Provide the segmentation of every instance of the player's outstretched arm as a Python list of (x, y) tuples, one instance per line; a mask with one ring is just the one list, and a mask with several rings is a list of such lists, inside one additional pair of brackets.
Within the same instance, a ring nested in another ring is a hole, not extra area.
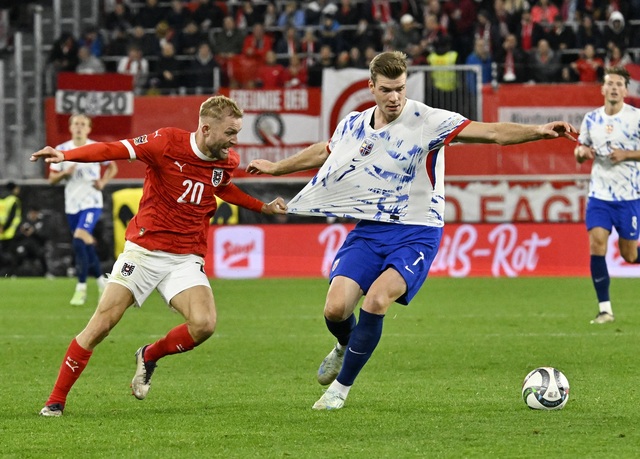
[(47, 145), (46, 147), (34, 153), (30, 157), (30, 161), (35, 162), (40, 158), (44, 158), (42, 159), (47, 163), (59, 163), (65, 160), (64, 152), (55, 149)]
[(569, 123), (562, 121), (555, 121), (542, 125), (532, 125), (502, 122), (494, 123), (471, 122), (456, 136), (455, 140), (464, 143), (495, 143), (501, 145), (505, 145), (518, 144), (537, 140), (552, 139), (563, 137), (568, 139), (574, 141), (577, 130)]
[(319, 142), (308, 147), (289, 157), (277, 162), (272, 162), (267, 160), (261, 159), (252, 160), (246, 168), (246, 172), (257, 175), (265, 174), (278, 176), (301, 171), (318, 168), (325, 162), (329, 154), (326, 142)]

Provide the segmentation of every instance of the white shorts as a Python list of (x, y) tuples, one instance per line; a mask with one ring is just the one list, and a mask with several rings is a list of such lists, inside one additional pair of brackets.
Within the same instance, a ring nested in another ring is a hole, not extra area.
[(140, 307), (153, 291), (156, 288), (168, 305), (175, 295), (189, 288), (202, 285), (211, 288), (209, 280), (204, 271), (204, 259), (200, 256), (189, 254), (176, 254), (160, 251), (151, 251), (127, 240), (123, 251), (114, 264), (109, 281), (122, 285), (131, 291), (135, 300), (135, 306)]

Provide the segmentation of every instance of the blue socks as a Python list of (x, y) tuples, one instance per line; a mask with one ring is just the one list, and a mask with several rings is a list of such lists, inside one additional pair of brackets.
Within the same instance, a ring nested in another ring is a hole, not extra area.
[(329, 320), (325, 317), (325, 322), (328, 330), (336, 337), (339, 344), (343, 346), (347, 345), (352, 332), (356, 325), (355, 315), (351, 314), (345, 321), (339, 322), (333, 322)]
[(76, 271), (77, 277), (79, 283), (86, 283), (87, 278), (88, 274), (88, 266), (89, 262), (87, 254), (86, 246), (85, 242), (81, 239), (77, 238), (73, 238), (72, 243), (73, 248), (75, 257)]
[(86, 283), (87, 278), (89, 273), (98, 278), (102, 274), (101, 269), (101, 265), (94, 246), (92, 245), (87, 245), (81, 238), (73, 238), (72, 242), (75, 258), (76, 267), (78, 282), (81, 283)]
[(610, 279), (606, 263), (604, 256), (591, 255), (590, 267), (592, 279), (598, 300), (600, 302), (610, 301), (609, 291)]
[(371, 314), (361, 309), (360, 312), (359, 320), (351, 335), (345, 354), (342, 368), (337, 378), (338, 382), (346, 386), (351, 386), (359, 373), (371, 356), (381, 338), (382, 332), (384, 315)]

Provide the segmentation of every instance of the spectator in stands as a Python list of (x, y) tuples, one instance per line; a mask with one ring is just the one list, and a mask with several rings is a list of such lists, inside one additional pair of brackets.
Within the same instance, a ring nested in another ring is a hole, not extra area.
[(322, 87), (322, 73), (325, 68), (334, 68), (334, 54), (332, 48), (328, 45), (324, 45), (320, 47), (318, 60), (309, 68), (308, 72), (309, 76), (308, 83), (309, 87)]
[(311, 27), (306, 27), (303, 35), (300, 41), (300, 48), (301, 52), (304, 56), (304, 64), (307, 68), (313, 65), (316, 61), (316, 55), (319, 51), (320, 47), (317, 36), (314, 29)]
[(474, 26), (476, 21), (477, 11), (476, 6), (473, 0), (446, 0), (443, 5), (443, 9), (450, 18), (449, 29), (449, 35), (453, 38), (452, 46), (463, 60), (473, 50), (474, 32)]
[(382, 49), (381, 35), (375, 24), (373, 24), (367, 19), (363, 17), (358, 21), (357, 28), (353, 36), (351, 43), (358, 47), (363, 52), (368, 46), (372, 46), (377, 50)]
[(167, 11), (164, 7), (160, 5), (158, 0), (145, 0), (145, 3), (134, 16), (134, 24), (141, 26), (145, 29), (154, 29), (158, 23), (166, 19)]
[(200, 43), (207, 40), (207, 35), (200, 30), (197, 23), (194, 19), (189, 19), (186, 24), (176, 35), (174, 40), (177, 45), (177, 47), (179, 54), (188, 55), (194, 55), (196, 52)]
[(544, 29), (537, 23), (533, 23), (531, 19), (531, 13), (527, 10), (522, 11), (520, 22), (516, 26), (515, 34), (518, 38), (519, 46), (524, 52), (529, 53), (534, 50), (538, 43), (545, 35)]
[(580, 82), (590, 83), (600, 81), (604, 73), (604, 61), (596, 55), (596, 51), (592, 44), (587, 44), (580, 53), (580, 57), (574, 62), (570, 64), (571, 67), (576, 73)]
[(79, 63), (76, 68), (76, 73), (83, 74), (100, 74), (105, 72), (106, 70), (105, 66), (101, 59), (95, 56), (90, 52), (90, 48), (86, 46), (79, 47), (78, 53)]
[(254, 5), (252, 1), (248, 0), (242, 0), (240, 7), (236, 7), (234, 13), (235, 20), (238, 28), (245, 30), (252, 29), (255, 25), (260, 24), (264, 27), (264, 9), (260, 6)]
[(588, 44), (592, 45), (597, 49), (604, 48), (605, 44), (603, 34), (593, 20), (592, 16), (585, 14), (582, 18), (581, 22), (576, 33), (576, 48), (583, 49)]
[(533, 23), (541, 25), (546, 31), (550, 28), (556, 16), (560, 14), (558, 7), (554, 3), (549, 0), (537, 0), (531, 8), (531, 19)]
[(279, 56), (279, 62), (283, 65), (287, 65), (291, 57), (301, 52), (301, 46), (298, 31), (294, 26), (287, 26), (283, 34), (276, 42), (274, 46), (274, 50)]
[(219, 67), (208, 42), (204, 41), (198, 46), (198, 50), (193, 59), (187, 66), (182, 82), (185, 87), (190, 88), (197, 94), (206, 93), (214, 93), (216, 88), (214, 88), (214, 75), (215, 69)]
[(479, 9), (476, 24), (474, 28), (474, 50), (475, 46), (476, 40), (483, 39), (488, 49), (490, 55), (491, 51), (501, 45), (502, 41), (498, 28), (498, 24), (492, 20), (492, 18), (487, 9)]
[[(452, 40), (448, 35), (443, 37), (435, 46), (434, 51), (427, 56), (427, 62), (433, 67), (452, 66), (458, 64), (458, 52), (452, 48)], [(429, 88), (436, 92), (444, 92), (449, 93), (455, 91), (457, 87), (456, 72), (451, 70), (434, 70), (430, 75), (432, 82)], [(431, 103), (427, 105), (436, 105)]]
[(161, 45), (162, 49), (160, 57), (157, 64), (155, 76), (151, 78), (149, 91), (164, 94), (173, 94), (180, 84), (181, 70), (181, 63), (176, 59), (174, 46), (171, 42), (167, 41)]
[(71, 33), (63, 32), (59, 38), (54, 43), (47, 59), (47, 66), (46, 70), (47, 76), (47, 93), (51, 94), (54, 92), (57, 80), (57, 76), (58, 72), (75, 72), (77, 66), (79, 62), (77, 42)]
[(420, 42), (421, 36), (418, 25), (410, 14), (405, 14), (400, 18), (399, 25), (394, 25), (394, 35), (391, 44), (392, 49), (405, 52), (407, 54), (411, 55), (410, 47), (414, 46)]
[(342, 39), (340, 24), (335, 19), (333, 13), (327, 13), (323, 14), (319, 31), (318, 32), (318, 38), (320, 46), (326, 45), (331, 46), (334, 53), (338, 53), (343, 50), (345, 46)]
[(565, 83), (569, 84), (578, 82), (579, 80), (578, 76), (575, 71), (571, 68), (570, 64), (568, 65), (563, 65), (561, 69), (560, 77), (559, 82), (561, 83)]
[(573, 28), (565, 23), (561, 15), (557, 15), (549, 32), (546, 37), (552, 49), (560, 53), (563, 65), (571, 62), (575, 58), (570, 54), (565, 53), (565, 51), (573, 49), (576, 47), (576, 37)]
[(362, 16), (360, 5), (352, 0), (340, 0), (339, 5), (336, 10), (335, 14), (335, 18), (341, 25), (348, 26), (356, 26)]
[(157, 39), (154, 34), (148, 34), (142, 26), (136, 25), (132, 30), (127, 49), (131, 46), (137, 46), (145, 56), (157, 56), (160, 52), (160, 47)]
[(277, 20), (277, 26), (283, 28), (287, 27), (292, 26), (297, 29), (302, 29), (305, 25), (305, 14), (303, 9), (301, 9), (298, 1), (288, 1), (285, 5)]
[(530, 52), (529, 67), (530, 79), (537, 83), (550, 83), (559, 81), (561, 65), (559, 55), (551, 49), (546, 39), (540, 39), (535, 49)]
[(516, 22), (516, 19), (513, 14), (508, 11), (506, 7), (505, 0), (494, 0), (493, 5), (493, 14), (494, 16), (493, 20), (496, 30), (496, 37), (492, 37), (491, 43), (492, 49), (492, 55), (495, 56), (502, 49), (502, 45), (505, 39), (512, 31)]
[(526, 53), (522, 49), (518, 47), (517, 37), (513, 34), (508, 34), (503, 43), (502, 48), (496, 56), (496, 61), (498, 65), (498, 81), (502, 83), (521, 83), (526, 80), (525, 76), (526, 74), (528, 61)]
[(190, 10), (186, 7), (185, 3), (181, 0), (171, 0), (170, 8), (166, 16), (166, 20), (169, 25), (172, 29), (177, 31), (182, 30), (193, 17)]
[(367, 46), (364, 50), (363, 54), (364, 58), (364, 64), (367, 69), (370, 67), (370, 63), (375, 57), (378, 53), (377, 49), (372, 46)]
[(351, 63), (353, 67), (358, 68), (369, 68), (365, 66), (364, 57), (362, 51), (356, 46), (352, 46), (349, 50), (349, 54)]
[(222, 27), (223, 22), (223, 18), (229, 14), (229, 11), (226, 11), (213, 0), (196, 0), (197, 6), (193, 9), (192, 17), (197, 23), (202, 33), (208, 34), (213, 30)]
[(628, 52), (621, 50), (618, 46), (613, 43), (611, 43), (608, 48), (604, 61), (604, 68), (617, 67), (623, 67), (634, 62)]
[[(118, 27), (116, 27), (112, 33), (111, 39), (107, 43), (105, 49), (105, 57), (117, 57), (118, 59), (122, 56), (126, 55), (130, 42), (130, 38), (126, 30)], [(105, 59), (106, 72), (116, 72), (118, 60), (109, 59)]]
[(427, 0), (427, 4), (423, 11), (423, 18), (430, 14), (435, 15), (440, 26), (444, 31), (444, 32), (448, 33), (450, 24), (450, 19), (447, 13), (443, 10), (442, 5), (439, 0)]
[[(16, 271), (21, 272), (21, 274), (33, 276), (39, 276), (43, 275), (48, 278), (54, 278), (50, 271), (46, 253), (49, 240), (50, 228), (46, 228), (44, 214), (36, 207), (32, 205), (28, 210), (20, 226), (15, 238), (15, 246), (13, 250), (15, 259), (14, 262)], [(33, 261), (37, 262), (41, 267), (33, 271), (24, 266)]]
[(323, 8), (327, 5), (327, 0), (318, 0), (314, 1), (306, 2), (305, 9), (305, 24), (309, 26), (316, 26), (320, 25), (321, 20), (322, 16), (322, 12)]
[(391, 0), (366, 0), (362, 7), (364, 16), (368, 21), (368, 22), (384, 29), (388, 26), (390, 26), (394, 23), (395, 13)]
[(266, 29), (271, 29), (277, 26), (277, 21), (279, 16), (279, 12), (274, 1), (270, 1), (266, 3), (262, 22)]
[[(481, 69), (481, 80), (482, 84), (487, 84), (492, 82), (492, 67), (493, 61), (491, 57), (488, 44), (484, 38), (477, 38), (474, 44), (474, 50), (466, 59), (465, 64), (470, 65), (479, 65)], [(477, 80), (475, 72), (468, 72), (466, 82), (467, 87), (470, 92), (475, 93), (477, 84)]]
[(213, 35), (213, 45), (214, 53), (217, 58), (227, 59), (242, 52), (243, 44), (245, 37), (244, 33), (238, 29), (232, 16), (226, 16), (223, 21), (222, 30)]
[(118, 63), (117, 69), (117, 73), (133, 75), (134, 79), (134, 90), (137, 95), (143, 94), (146, 88), (147, 82), (149, 75), (149, 62), (144, 56), (141, 48), (137, 45), (130, 45), (127, 56), (122, 57)]
[(132, 28), (134, 19), (129, 6), (123, 2), (115, 3), (113, 11), (109, 12), (105, 17), (104, 24), (104, 28), (109, 31), (110, 39), (112, 39), (113, 35), (116, 30), (124, 30), (126, 31)]
[(350, 60), (350, 56), (348, 51), (344, 50), (338, 53), (335, 59), (334, 68), (338, 70), (352, 68), (353, 66)]
[(621, 49), (627, 49), (630, 45), (630, 28), (626, 26), (624, 16), (618, 11), (613, 11), (610, 15), (604, 30), (604, 39), (605, 47), (608, 47), (610, 43), (613, 43)]
[(447, 34), (446, 30), (441, 26), (435, 13), (428, 13), (424, 19), (424, 26), (422, 32), (422, 37), (420, 41), (420, 45), (422, 52), (428, 55), (434, 51), (435, 46), (442, 37)]
[(276, 53), (272, 50), (268, 50), (265, 55), (265, 61), (257, 69), (256, 76), (255, 87), (266, 89), (281, 89), (285, 87), (286, 77), (286, 70), (284, 66), (278, 63)]
[(265, 29), (262, 23), (257, 23), (252, 26), (252, 32), (244, 38), (242, 50), (243, 55), (254, 60), (257, 66), (264, 63), (266, 53), (273, 49), (273, 40), (271, 36), (265, 32)]
[(80, 38), (78, 41), (78, 47), (88, 47), (91, 54), (97, 57), (101, 57), (104, 51), (104, 41), (102, 36), (100, 32), (96, 26), (92, 25), (88, 25), (84, 29)]
[(294, 89), (307, 87), (308, 79), (308, 72), (300, 56), (296, 54), (291, 56), (289, 60), (289, 64), (286, 68), (285, 75), (285, 88), (289, 88)]

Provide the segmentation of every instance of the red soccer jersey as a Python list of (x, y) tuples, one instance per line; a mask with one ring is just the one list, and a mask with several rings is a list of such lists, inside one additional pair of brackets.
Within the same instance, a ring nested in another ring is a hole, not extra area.
[(217, 208), (215, 194), (219, 187), (229, 183), (234, 169), (239, 165), (239, 155), (231, 150), (227, 159), (223, 161), (214, 161), (200, 152), (195, 142), (195, 134), (176, 128), (162, 128), (151, 134), (123, 141), (129, 152), (134, 154), (135, 158), (147, 164), (142, 196), (137, 214), (127, 226), (126, 239), (150, 250), (157, 250), (181, 254), (193, 253), (203, 256), (206, 252), (207, 236), (209, 223)]
[(217, 208), (216, 194), (229, 203), (239, 205), (259, 213), (263, 203), (243, 192), (230, 182), (234, 169), (240, 164), (237, 152), (230, 150), (227, 160), (214, 160), (204, 155), (197, 147), (194, 133), (175, 128), (162, 128), (150, 134), (118, 142), (92, 144), (65, 152), (65, 160), (86, 162), (107, 159), (138, 159), (147, 165), (142, 195), (138, 212), (127, 226), (126, 239), (150, 250), (159, 250), (171, 253), (205, 255), (209, 223)]

